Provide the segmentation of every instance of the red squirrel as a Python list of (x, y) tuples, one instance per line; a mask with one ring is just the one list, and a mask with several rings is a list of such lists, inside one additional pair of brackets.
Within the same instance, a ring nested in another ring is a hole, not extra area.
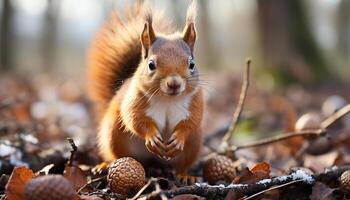
[(138, 4), (126, 11), (126, 22), (122, 21), (117, 13), (110, 21), (105, 24), (97, 34), (90, 49), (89, 64), (89, 89), (92, 98), (95, 102), (100, 120), (98, 135), (98, 144), (100, 153), (106, 162), (122, 157), (130, 156), (142, 162), (155, 156), (174, 167), (178, 175), (186, 175), (188, 169), (196, 160), (200, 152), (202, 141), (202, 126), (204, 103), (202, 89), (199, 83), (199, 75), (193, 52), (196, 39), (195, 18), (196, 12), (194, 0), (187, 10), (186, 22), (183, 32), (175, 32), (172, 26), (159, 10), (147, 9), (145, 4)]

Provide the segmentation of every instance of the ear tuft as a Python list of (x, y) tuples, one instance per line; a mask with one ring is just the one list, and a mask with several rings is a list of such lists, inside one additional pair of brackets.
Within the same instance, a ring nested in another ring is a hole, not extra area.
[(187, 10), (186, 19), (186, 24), (195, 23), (195, 22), (197, 15), (197, 2), (196, 0), (192, 0)]
[(189, 46), (191, 50), (191, 52), (193, 52), (194, 46), (196, 39), (195, 21), (197, 14), (197, 4), (196, 0), (192, 0), (187, 10), (186, 23), (183, 33), (183, 39)]

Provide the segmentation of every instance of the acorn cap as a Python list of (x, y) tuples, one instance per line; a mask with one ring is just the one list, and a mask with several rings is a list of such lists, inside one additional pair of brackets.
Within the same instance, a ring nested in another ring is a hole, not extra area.
[(27, 200), (49, 200), (47, 199), (54, 200), (74, 200), (77, 196), (73, 186), (67, 179), (60, 175), (45, 175), (47, 176), (42, 176), (33, 179), (26, 184), (24, 194), (24, 199)]
[(232, 182), (236, 176), (236, 167), (233, 161), (229, 158), (225, 156), (221, 155), (213, 154), (215, 155), (210, 156), (208, 160), (205, 163), (203, 167), (203, 175), (206, 181), (207, 180), (210, 184), (214, 184), (218, 181)]
[(112, 192), (118, 193), (129, 197), (133, 195), (142, 188), (145, 184), (145, 171), (143, 167), (139, 162), (134, 159), (130, 157), (126, 157), (115, 160), (112, 164), (109, 169), (107, 179), (110, 188)]
[(341, 188), (345, 189), (346, 190), (350, 190), (350, 170), (346, 170), (348, 171), (343, 172), (340, 178), (340, 184)]

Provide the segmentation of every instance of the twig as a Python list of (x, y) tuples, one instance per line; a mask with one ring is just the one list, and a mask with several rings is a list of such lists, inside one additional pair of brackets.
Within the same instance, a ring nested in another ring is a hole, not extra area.
[(155, 183), (156, 190), (154, 190), (160, 194), (160, 196), (161, 200), (168, 200), (168, 199), (165, 195), (160, 187), (160, 186), (158, 182)]
[(73, 162), (74, 156), (76, 152), (78, 149), (76, 145), (75, 144), (74, 140), (71, 138), (67, 138), (67, 139), (70, 144), (72, 148), (71, 153), (69, 160), (67, 164), (69, 165), (67, 166), (71, 166)]
[(102, 180), (107, 178), (107, 175), (100, 177), (92, 180), (85, 184), (81, 187), (79, 188), (77, 192), (78, 194), (85, 188), (90, 185), (94, 183)]
[(348, 104), (342, 108), (328, 117), (324, 120), (322, 121), (321, 126), (321, 127), (326, 129), (327, 128), (329, 127), (335, 122), (350, 112), (350, 104)]
[(21, 94), (17, 97), (12, 97), (5, 99), (4, 98), (1, 102), (0, 100), (0, 109), (2, 109), (7, 108), (16, 104), (21, 103), (24, 101), (25, 95), (26, 94), (21, 93), (23, 94)]
[(290, 185), (295, 183), (302, 182), (302, 180), (296, 180), (294, 181), (288, 182), (284, 184), (280, 185), (274, 186), (265, 190), (261, 191), (250, 196), (245, 198), (242, 199), (244, 200), (248, 200), (258, 196), (264, 193), (277, 189)]
[(317, 137), (325, 135), (326, 131), (323, 129), (312, 129), (308, 130), (304, 130), (296, 132), (291, 132), (267, 138), (248, 144), (237, 146), (232, 146), (230, 149), (230, 151), (234, 152), (238, 150), (255, 147), (264, 145), (281, 141), (296, 137)]
[(150, 178), (146, 184), (147, 185), (145, 185), (138, 191), (136, 195), (135, 195), (129, 200), (135, 200), (140, 197), (140, 196), (144, 191), (144, 190), (148, 187), (153, 183), (157, 181), (157, 179), (156, 179), (152, 177), (153, 178)]
[(348, 104), (321, 122), (321, 125), (322, 129), (309, 130), (305, 130), (296, 132), (292, 132), (275, 136), (274, 136), (270, 138), (263, 139), (259, 141), (244, 145), (236, 146), (231, 145), (231, 146), (226, 148), (227, 153), (228, 152), (234, 152), (238, 150), (243, 149), (260, 146), (285, 140), (292, 138), (301, 136), (306, 138), (309, 137), (317, 137), (324, 136), (326, 133), (326, 129), (328, 128), (337, 121), (350, 112), (350, 104)]
[[(140, 189), (136, 195), (132, 198), (129, 200), (147, 200), (154, 199), (158, 197), (160, 197), (161, 200), (168, 200), (167, 195), (166, 197), (163, 191), (160, 187), (159, 183), (157, 181), (159, 180), (156, 178), (150, 178), (146, 185)], [(154, 184), (155, 188), (155, 190), (148, 194), (141, 196), (142, 192), (144, 192), (145, 189), (151, 185), (152, 184)]]
[(249, 85), (250, 67), (251, 63), (251, 59), (249, 57), (246, 61), (246, 66), (243, 81), (241, 90), (240, 95), (239, 101), (236, 109), (234, 113), (232, 121), (228, 130), (224, 137), (223, 136), (221, 147), (225, 149), (225, 148), (229, 146), (232, 140), (233, 135), (236, 128), (237, 123), (242, 112), (245, 101), (246, 98)]

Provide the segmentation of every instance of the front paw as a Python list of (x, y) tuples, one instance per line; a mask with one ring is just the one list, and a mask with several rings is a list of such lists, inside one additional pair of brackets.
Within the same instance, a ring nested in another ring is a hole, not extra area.
[(169, 140), (166, 147), (166, 152), (164, 157), (168, 160), (172, 159), (173, 158), (183, 151), (185, 143), (185, 139), (177, 136), (177, 134), (173, 134)]
[(165, 150), (165, 146), (163, 142), (163, 140), (160, 134), (158, 132), (157, 134), (145, 138), (145, 145), (148, 150), (149, 151), (157, 156), (162, 158)]

